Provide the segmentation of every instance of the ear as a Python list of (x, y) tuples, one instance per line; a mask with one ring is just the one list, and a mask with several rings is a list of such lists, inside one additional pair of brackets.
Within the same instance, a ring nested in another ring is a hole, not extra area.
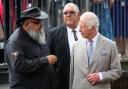
[(81, 15), (79, 11), (78, 14), (79, 20)]
[(92, 26), (92, 31), (95, 32), (97, 28), (96, 29), (96, 25), (94, 26)]
[(81, 16), (80, 12), (78, 12), (78, 15)]
[(92, 25), (93, 29), (94, 29), (98, 28), (97, 27), (95, 24), (93, 27)]

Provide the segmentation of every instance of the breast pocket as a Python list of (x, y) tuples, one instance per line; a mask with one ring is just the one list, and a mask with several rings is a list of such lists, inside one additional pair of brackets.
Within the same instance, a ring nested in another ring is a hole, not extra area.
[(99, 70), (100, 72), (105, 71), (107, 71), (109, 68), (111, 57), (110, 51), (106, 50), (102, 50), (100, 54), (99, 60), (97, 64), (99, 65)]

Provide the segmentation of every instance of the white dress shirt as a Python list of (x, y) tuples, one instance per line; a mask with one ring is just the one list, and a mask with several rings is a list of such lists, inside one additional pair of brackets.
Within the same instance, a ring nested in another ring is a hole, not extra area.
[(82, 38), (82, 36), (80, 32), (79, 31), (79, 27), (78, 25), (76, 29), (72, 29), (68, 27), (67, 28), (68, 41), (69, 42), (70, 54), (72, 51), (73, 43), (75, 42), (74, 35), (72, 31), (72, 30), (76, 30), (76, 33), (78, 40)]

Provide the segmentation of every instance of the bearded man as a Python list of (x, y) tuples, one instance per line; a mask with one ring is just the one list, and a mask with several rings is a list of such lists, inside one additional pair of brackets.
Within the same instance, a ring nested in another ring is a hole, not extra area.
[(46, 25), (44, 25), (48, 17), (47, 13), (44, 12), (35, 7), (33, 7), (22, 12), (22, 17), (20, 17), (17, 21), (18, 28), (16, 30), (11, 36), (8, 40), (6, 47), (5, 52), (6, 57), (9, 68), (9, 77), (10, 89), (53, 89), (53, 71), (52, 64), (53, 64), (57, 61), (57, 57), (53, 55), (49, 55), (49, 51), (45, 42), (45, 31)]

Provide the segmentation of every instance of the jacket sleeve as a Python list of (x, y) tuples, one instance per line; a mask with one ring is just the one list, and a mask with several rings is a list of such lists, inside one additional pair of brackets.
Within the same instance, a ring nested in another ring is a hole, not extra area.
[(122, 72), (121, 71), (120, 58), (119, 57), (117, 48), (115, 42), (112, 46), (111, 55), (110, 63), (110, 67), (108, 71), (104, 72), (102, 72), (103, 78), (103, 80), (108, 81), (116, 80), (117, 79), (121, 76)]
[[(38, 72), (38, 71), (47, 67), (48, 67), (49, 64), (46, 56), (41, 56), (43, 57), (33, 59), (31, 60), (27, 59), (26, 55), (24, 51), (24, 47), (22, 43), (21, 45), (21, 42), (12, 42), (8, 44), (6, 48), (7, 52), (8, 59), (10, 63), (10, 67), (12, 67), (12, 70), (20, 73), (26, 74), (30, 74), (34, 72)], [(17, 55), (14, 55), (15, 54)]]

